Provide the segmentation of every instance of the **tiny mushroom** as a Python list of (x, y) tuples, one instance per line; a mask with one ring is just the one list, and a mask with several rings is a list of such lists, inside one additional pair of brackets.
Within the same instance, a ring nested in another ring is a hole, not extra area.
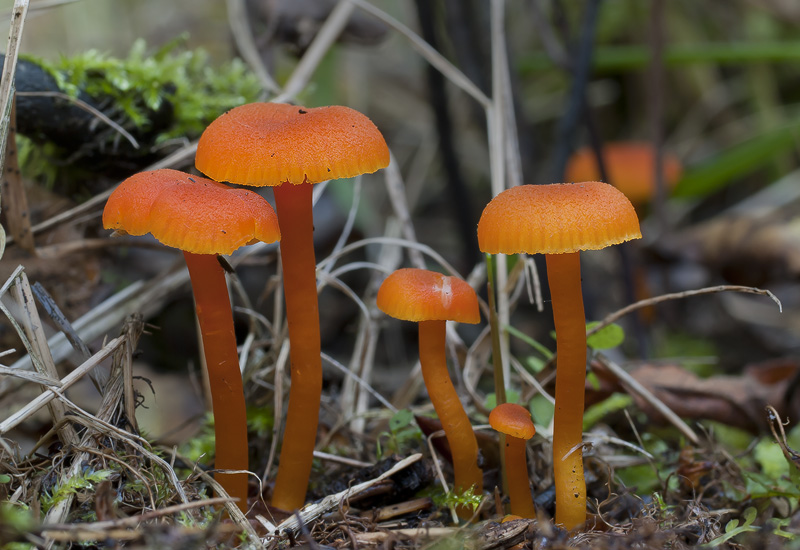
[(637, 215), (629, 200), (616, 188), (601, 182), (585, 182), (572, 184), (522, 185), (501, 192), (485, 207), (478, 225), (478, 238), (481, 251), (494, 254), (545, 253), (556, 333), (557, 363), (554, 424), (553, 428), (554, 478), (556, 489), (556, 521), (569, 529), (581, 526), (586, 520), (586, 488), (583, 472), (582, 449), (582, 423), (584, 410), (587, 349), (585, 317), (581, 290), (580, 251), (601, 249), (610, 245), (641, 237)]
[[(616, 187), (637, 207), (650, 201), (655, 192), (655, 150), (649, 142), (610, 142), (603, 145), (602, 152), (608, 182)], [(567, 181), (575, 182), (600, 180), (601, 176), (594, 148), (584, 147), (573, 153), (567, 164), (565, 175)], [(673, 188), (678, 182), (682, 173), (681, 163), (675, 155), (666, 152), (663, 158), (663, 170), (665, 191)]]
[[(472, 488), (475, 494), (480, 495), (483, 489), (483, 475), (478, 463), (478, 445), (472, 426), (448, 374), (445, 349), (447, 320), (473, 324), (481, 321), (477, 297), (473, 289), (461, 279), (422, 269), (404, 268), (395, 271), (386, 278), (379, 289), (377, 296), (377, 307), (389, 316), (403, 320), (418, 322), (419, 340), (419, 354), (423, 378), (431, 401), (442, 424), (452, 457), (456, 492), (460, 493)], [(468, 510), (459, 507), (459, 515), (469, 517)]]
[(303, 505), (310, 476), (318, 423), (322, 384), (322, 374), (315, 258), (313, 241), (312, 184), (332, 179), (348, 178), (387, 167), (390, 157), (389, 150), (380, 132), (366, 116), (350, 108), (339, 106), (309, 108), (281, 103), (253, 103), (237, 107), (222, 115), (209, 125), (199, 140), (195, 161), (197, 169), (215, 180), (254, 186), (273, 186), (282, 239), (280, 247), (290, 345), (291, 379), (288, 408), (284, 432), (292, 436), (283, 438), (278, 471), (271, 501), (275, 507), (291, 511)]
[(528, 410), (518, 404), (504, 403), (496, 407), (490, 412), (489, 421), (492, 428), (505, 435), (505, 462), (506, 478), (512, 514), (530, 519), (534, 518), (536, 514), (530, 488), (526, 452), (526, 441), (535, 436), (535, 428)]
[[(230, 302), (223, 269), (216, 255), (231, 253), (238, 248), (255, 241), (272, 242), (281, 239), (275, 212), (266, 200), (251, 191), (231, 188), (220, 183), (174, 170), (163, 169), (139, 173), (123, 181), (108, 198), (103, 214), (103, 226), (119, 234), (142, 235), (149, 233), (165, 245), (183, 250), (191, 281), (201, 333), (210, 386), (215, 430), (215, 468), (223, 470), (248, 470), (248, 447), (245, 403)], [(247, 509), (247, 473), (216, 474), (216, 479), (230, 496), (238, 499), (237, 504), (243, 512)]]

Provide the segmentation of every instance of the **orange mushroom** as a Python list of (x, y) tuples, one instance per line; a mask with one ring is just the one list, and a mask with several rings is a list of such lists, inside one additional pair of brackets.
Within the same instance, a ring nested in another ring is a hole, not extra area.
[(557, 341), (557, 365), (553, 435), (554, 477), (556, 492), (556, 521), (569, 529), (580, 526), (586, 520), (586, 494), (582, 456), (582, 427), (587, 348), (584, 309), (582, 300), (579, 251), (600, 249), (610, 245), (641, 237), (637, 216), (629, 200), (616, 188), (601, 182), (585, 182), (571, 184), (523, 185), (500, 192), (484, 209), (478, 225), (478, 238), (481, 251), (494, 254), (545, 253)]
[[(377, 294), (377, 307), (387, 315), (403, 320), (418, 322), (419, 338), (419, 351), (422, 374), (430, 399), (441, 422), (451, 451), (455, 478), (454, 487), (460, 493), (472, 488), (479, 496), (483, 489), (483, 476), (478, 464), (478, 445), (468, 417), (461, 403), (447, 371), (445, 347), (446, 320), (472, 324), (480, 322), (479, 304), (474, 290), (463, 280), (423, 269), (406, 268), (394, 271), (383, 282)], [(460, 515), (468, 517), (468, 510), (459, 510)]]
[(511, 507), (511, 514), (524, 518), (533, 519), (536, 514), (530, 488), (527, 464), (526, 449), (526, 441), (535, 436), (535, 429), (530, 412), (520, 405), (511, 403), (504, 403), (494, 408), (489, 414), (489, 422), (493, 429), (506, 435), (504, 455), (505, 459), (506, 479)]
[(310, 475), (318, 422), (322, 383), (318, 305), (315, 272), (316, 265), (313, 244), (312, 184), (331, 179), (345, 178), (375, 171), (389, 164), (389, 152), (381, 133), (367, 117), (349, 108), (337, 106), (312, 108), (273, 103), (253, 103), (234, 108), (211, 123), (200, 138), (196, 155), (196, 168), (215, 180), (255, 186), (274, 186), (276, 208), (283, 237), (280, 246), (284, 277), (283, 281), (290, 341), (291, 383), (285, 433), (292, 435), (283, 439), (278, 472), (272, 498), (272, 505), (285, 510), (295, 510), (303, 505)]
[[(603, 146), (602, 153), (605, 166), (610, 183), (616, 187), (635, 205), (642, 205), (651, 199), (655, 191), (655, 152), (651, 143), (641, 142), (609, 142)], [(601, 176), (594, 149), (587, 146), (576, 151), (570, 158), (566, 168), (565, 177), (567, 181), (576, 182), (600, 180)], [(682, 166), (677, 157), (671, 154), (665, 154), (663, 160), (664, 183), (668, 189), (672, 189), (678, 182), (682, 174)]]
[[(267, 201), (252, 191), (230, 188), (220, 183), (174, 170), (164, 169), (137, 174), (123, 181), (107, 200), (103, 215), (103, 227), (125, 234), (142, 235), (149, 233), (165, 245), (183, 250), (191, 281), (202, 338), (210, 385), (215, 431), (215, 468), (227, 470), (248, 470), (248, 457), (246, 411), (231, 309), (224, 271), (217, 258), (217, 254), (229, 254), (236, 249), (253, 241), (274, 242), (281, 238), (275, 213)], [(216, 479), (230, 496), (238, 499), (237, 504), (243, 512), (247, 509), (247, 473), (235, 474), (216, 474)]]

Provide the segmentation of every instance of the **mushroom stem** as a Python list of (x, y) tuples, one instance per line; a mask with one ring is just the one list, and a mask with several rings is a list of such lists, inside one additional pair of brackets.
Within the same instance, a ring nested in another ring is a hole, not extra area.
[(512, 514), (530, 519), (535, 518), (536, 514), (530, 488), (527, 465), (526, 448), (526, 440), (509, 435), (505, 435), (505, 450), (504, 454), (507, 482)]
[(582, 431), (585, 395), (586, 359), (587, 351), (584, 308), (582, 299), (579, 252), (546, 255), (547, 272), (552, 301), (557, 343), (557, 361), (555, 395), (555, 410), (553, 432), (554, 479), (556, 492), (556, 522), (571, 530), (583, 524), (586, 519), (586, 487), (583, 471), (582, 448)]
[[(483, 478), (482, 471), (478, 466), (478, 445), (472, 426), (448, 374), (445, 349), (446, 337), (446, 321), (442, 320), (419, 321), (419, 353), (423, 378), (432, 403), (441, 422), (451, 451), (455, 479), (454, 486), (456, 492), (461, 493), (474, 486), (474, 494), (481, 495), (483, 488)], [(457, 510), (462, 518), (471, 516), (471, 510), (460, 506)]]
[(291, 379), (288, 408), (278, 470), (271, 505), (289, 511), (299, 509), (304, 503), (312, 465), (313, 452), (316, 440), (322, 385), (321, 347), (320, 340), (318, 301), (315, 270), (316, 266), (313, 242), (312, 185), (306, 183), (295, 185), (287, 182), (273, 188), (276, 201), (276, 209), (282, 236), (280, 247), (283, 270), (283, 280), (290, 345)]
[[(226, 284), (224, 271), (215, 254), (196, 254), (184, 252), (185, 260), (188, 267), (195, 301), (210, 385), (215, 432), (215, 469), (248, 470), (248, 450), (246, 409), (229, 295)], [(215, 478), (230, 496), (238, 499), (237, 505), (244, 513), (247, 509), (247, 492), (248, 478), (246, 473), (227, 474), (217, 473)]]

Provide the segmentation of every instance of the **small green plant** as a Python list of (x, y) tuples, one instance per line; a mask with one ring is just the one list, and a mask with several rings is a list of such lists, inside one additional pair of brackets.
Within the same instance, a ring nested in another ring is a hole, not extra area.
[(453, 507), (463, 506), (472, 508), (473, 512), (477, 510), (482, 500), (482, 495), (474, 493), (474, 487), (471, 487), (464, 492), (458, 493), (451, 491), (445, 494), (444, 492), (433, 496), (434, 503), (440, 506), (455, 506)]
[(195, 436), (187, 441), (181, 448), (181, 453), (192, 461), (198, 461), (205, 457), (209, 462), (214, 455), (215, 441), (213, 419), (213, 415), (209, 412), (204, 417), (202, 427)]
[(740, 524), (740, 520), (738, 518), (730, 520), (726, 525), (724, 534), (705, 545), (710, 548), (716, 547), (743, 533), (758, 531), (759, 527), (752, 525), (757, 516), (757, 510), (753, 507), (748, 507), (744, 512), (742, 516), (744, 522)]
[[(402, 454), (409, 444), (415, 441), (420, 441), (422, 438), (422, 431), (413, 423), (414, 415), (410, 410), (406, 409), (399, 411), (392, 416), (389, 421), (389, 432), (384, 431), (380, 433), (377, 440), (377, 454), (380, 459), (384, 456), (384, 451), (391, 453), (398, 453)], [(385, 450), (381, 442), (384, 438), (386, 441)]]
[(248, 429), (255, 434), (256, 438), (266, 438), (271, 432), (274, 425), (274, 415), (272, 409), (265, 407), (252, 407), (247, 409), (247, 419)]
[(19, 502), (13, 503), (5, 501), (0, 503), (0, 536), (0, 547), (3, 550), (34, 550), (36, 546), (26, 542), (3, 542), (1, 541), (17, 538), (23, 534), (28, 532), (36, 525), (36, 521), (30, 509), (25, 505)]
[(72, 494), (75, 494), (82, 490), (93, 489), (94, 485), (109, 478), (114, 473), (110, 470), (92, 470), (88, 469), (79, 474), (66, 480), (62, 485), (54, 487), (54, 490), (45, 492), (41, 500), (43, 512), (47, 512), (51, 508)]

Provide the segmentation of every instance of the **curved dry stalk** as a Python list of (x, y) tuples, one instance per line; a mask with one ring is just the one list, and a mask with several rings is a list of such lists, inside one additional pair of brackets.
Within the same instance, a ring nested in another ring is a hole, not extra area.
[(594, 334), (631, 312), (667, 301), (681, 299), (694, 296), (724, 292), (729, 291), (767, 296), (777, 304), (780, 312), (782, 312), (782, 304), (778, 298), (769, 290), (752, 287), (737, 285), (719, 285), (717, 286), (666, 294), (638, 301), (614, 312), (608, 315), (587, 331), (587, 336)]

